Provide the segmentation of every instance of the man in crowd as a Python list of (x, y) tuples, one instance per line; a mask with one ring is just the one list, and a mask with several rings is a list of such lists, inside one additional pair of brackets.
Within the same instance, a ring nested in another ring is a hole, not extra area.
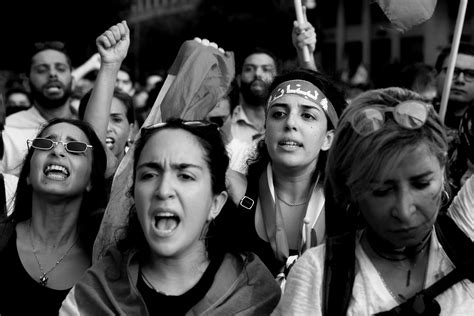
[[(227, 148), (230, 155), (230, 168), (246, 174), (246, 163), (248, 158), (251, 157), (257, 143), (264, 133), (265, 114), (266, 102), (269, 92), (270, 85), (275, 77), (278, 73), (278, 59), (273, 53), (266, 49), (257, 47), (250, 51), (246, 56), (241, 64), (241, 68), (237, 76), (237, 84), (240, 94), (239, 103), (234, 109), (230, 118), (224, 124), (221, 130), (227, 143)], [(314, 29), (311, 24), (307, 21), (301, 24), (295, 21), (293, 26), (292, 39), (293, 46), (295, 47), (299, 66), (309, 68), (316, 70), (314, 55), (316, 43), (316, 34)], [(308, 49), (309, 56), (309, 60), (304, 60), (303, 49)]]
[(35, 43), (31, 58), (29, 72), (29, 81), (33, 106), (26, 110), (7, 116), (3, 137), (5, 151), (2, 161), (2, 171), (5, 173), (10, 173), (18, 175), (21, 169), (21, 163), (27, 151), (27, 140), (35, 138), (41, 125), (53, 118), (76, 118), (76, 115), (68, 102), (72, 91), (73, 78), (71, 61), (65, 50), (64, 44), (60, 42)]
[(117, 75), (116, 83), (115, 86), (120, 90), (128, 94), (133, 97), (135, 93), (135, 81), (133, 77), (132, 70), (125, 65), (122, 65)]
[[(461, 119), (466, 110), (473, 105), (474, 99), (474, 45), (469, 43), (462, 42), (459, 46), (457, 58), (456, 59), (454, 72), (445, 117), (445, 123), (448, 128), (453, 130), (457, 130)], [(438, 104), (434, 103), (439, 111), (439, 101), (442, 95), (445, 80), (450, 58), (448, 58), (450, 54), (451, 48), (447, 47), (441, 51), (437, 59), (435, 66), (438, 74), (436, 80), (437, 88)]]

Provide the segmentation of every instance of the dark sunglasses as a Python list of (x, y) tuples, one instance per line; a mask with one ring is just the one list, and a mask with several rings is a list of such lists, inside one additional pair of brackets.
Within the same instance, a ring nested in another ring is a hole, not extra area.
[(45, 138), (36, 138), (32, 140), (27, 140), (27, 146), (40, 150), (48, 151), (55, 147), (60, 143), (61, 143), (68, 152), (74, 154), (85, 153), (88, 148), (93, 148), (93, 146), (80, 141), (68, 141), (70, 142), (55, 141)]
[(383, 109), (376, 107), (370, 107), (362, 109), (354, 115), (351, 121), (352, 128), (361, 136), (367, 136), (383, 128), (386, 121), (385, 112), (391, 112), (396, 123), (402, 127), (408, 129), (418, 129), (424, 125), (428, 117), (429, 109), (429, 105), (423, 102), (414, 100), (402, 102), (394, 107), (387, 107)]

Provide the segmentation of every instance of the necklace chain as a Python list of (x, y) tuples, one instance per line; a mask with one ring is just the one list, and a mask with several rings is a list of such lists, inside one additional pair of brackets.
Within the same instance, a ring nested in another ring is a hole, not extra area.
[(431, 236), (431, 232), (422, 240), (422, 244), (420, 246), (409, 249), (409, 251), (405, 250), (403, 251), (399, 251), (393, 250), (394, 254), (401, 257), (394, 257), (384, 253), (380, 246), (373, 242), (371, 242), (371, 238), (369, 236), (365, 236), (370, 247), (374, 252), (378, 256), (383, 259), (390, 261), (403, 261), (410, 258), (410, 257), (414, 257), (420, 254), (425, 250), (429, 243), (429, 237)]
[[(404, 257), (391, 257), (382, 253), (375, 245), (370, 242), (370, 238), (366, 235), (367, 242), (369, 246), (376, 255), (381, 258), (388, 261), (397, 262), (401, 262), (411, 257), (405, 252), (396, 252)], [(429, 239), (428, 237), (432, 234), (428, 234), (423, 240), (423, 244), (409, 254), (414, 257), (421, 255), (427, 247), (429, 243)], [(416, 268), (417, 263), (416, 261), (412, 268), (410, 265), (407, 270), (406, 277), (406, 284), (405, 282), (406, 287), (409, 287), (411, 283), (411, 276), (412, 272), (411, 270)], [(406, 299), (400, 293), (399, 295), (402, 299)], [(377, 270), (377, 272), (380, 277), (380, 274)]]
[(150, 287), (156, 292), (160, 294), (165, 294), (164, 292), (160, 291), (157, 289), (155, 287), (152, 283), (147, 277), (144, 272), (143, 269), (140, 269), (140, 274), (142, 275), (142, 279), (144, 280), (148, 287)]
[(286, 205), (291, 207), (292, 206), (299, 206), (303, 205), (307, 203), (307, 201), (305, 201), (298, 203), (290, 203), (284, 200), (280, 197), (278, 197), (278, 200), (282, 202)]
[(40, 285), (45, 286), (46, 286), (48, 279), (46, 276), (56, 268), (63, 260), (69, 253), (78, 241), (79, 237), (77, 237), (75, 241), (73, 243), (67, 250), (55, 263), (50, 269), (45, 272), (39, 260), (37, 253), (36, 248), (34, 244), (32, 236), (31, 222), (30, 220), (29, 229), (29, 233), (30, 241), (35, 258), (41, 273), (39, 280)]

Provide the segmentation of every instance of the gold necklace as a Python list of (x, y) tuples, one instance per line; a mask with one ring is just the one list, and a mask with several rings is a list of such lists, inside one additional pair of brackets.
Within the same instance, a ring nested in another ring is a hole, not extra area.
[(35, 258), (41, 273), (41, 275), (39, 278), (39, 284), (42, 286), (46, 287), (48, 279), (46, 276), (56, 268), (63, 260), (69, 253), (70, 251), (75, 245), (79, 239), (79, 235), (74, 242), (67, 250), (55, 263), (49, 270), (45, 272), (41, 264), (37, 255), (35, 246), (33, 241), (32, 234), (31, 225), (31, 221), (30, 219), (29, 228), (29, 233), (30, 241)]

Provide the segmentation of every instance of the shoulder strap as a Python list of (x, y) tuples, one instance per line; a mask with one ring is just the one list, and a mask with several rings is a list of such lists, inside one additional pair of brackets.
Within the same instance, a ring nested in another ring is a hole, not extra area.
[[(355, 276), (355, 232), (351, 232), (340, 236), (328, 238), (326, 242), (326, 254), (324, 280), (323, 303), (323, 315), (345, 315), (352, 295), (352, 289)], [(474, 283), (474, 269), (471, 268), (474, 264), (474, 243), (460, 229), (450, 217), (445, 214), (440, 214), (435, 225), (436, 233), (440, 242), (450, 259), (455, 264), (456, 269), (452, 272), (412, 299), (416, 301), (423, 293), (424, 299), (432, 300), (435, 297), (454, 284), (467, 277)], [(389, 315), (402, 307), (378, 315)]]
[(247, 175), (247, 187), (245, 195), (243, 196), (238, 205), (239, 210), (246, 212), (251, 211), (255, 212), (256, 208), (258, 199), (258, 176), (251, 176)]
[(331, 237), (326, 240), (326, 248), (324, 269), (323, 290), (323, 315), (332, 316), (345, 315), (352, 295), (352, 289), (355, 276), (355, 248), (356, 232), (352, 231), (338, 236)]
[[(440, 214), (435, 225), (435, 228), (438, 239), (446, 253), (455, 266), (459, 267), (468, 262), (474, 262), (474, 243), (456, 224), (451, 217), (446, 214)], [(468, 278), (474, 283), (474, 268), (472, 273)]]
[(0, 173), (0, 207), (1, 205), (3, 207), (2, 212), (2, 217), (7, 215), (6, 199), (5, 188), (4, 177), (3, 173)]
[(447, 214), (440, 214), (437, 219), (435, 226), (436, 233), (439, 241), (450, 259), (455, 264), (455, 269), (433, 284), (429, 287), (421, 291), (405, 302), (388, 311), (375, 314), (378, 316), (407, 315), (416, 310), (419, 315), (439, 315), (441, 308), (434, 298), (452, 286), (466, 278), (474, 282), (474, 247), (474, 243), (456, 224)]
[(3, 218), (0, 221), (0, 254), (6, 246), (15, 228), (15, 224), (11, 221), (7, 219)]

